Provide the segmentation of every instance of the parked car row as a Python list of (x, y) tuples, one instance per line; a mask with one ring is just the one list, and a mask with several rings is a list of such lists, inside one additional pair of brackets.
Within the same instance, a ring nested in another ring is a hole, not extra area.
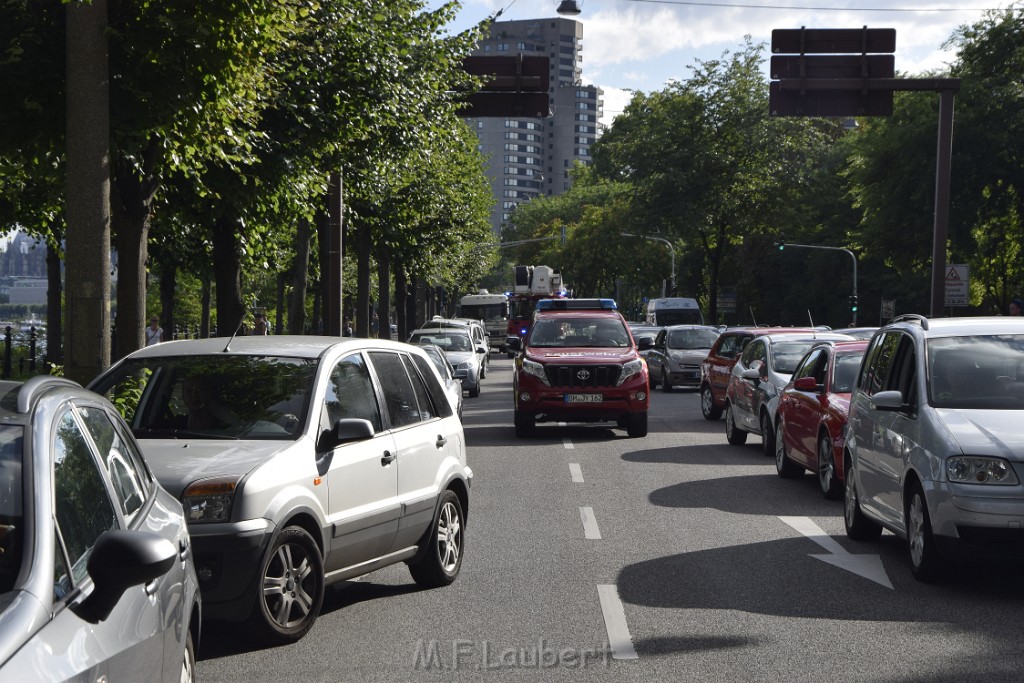
[[(715, 372), (732, 363), (725, 395), (726, 433), (730, 443), (743, 443), (747, 433), (761, 434), (765, 454), (774, 455), (778, 476), (789, 479), (813, 471), (825, 498), (843, 498), (844, 525), (851, 540), (870, 541), (887, 529), (904, 540), (913, 575), (924, 582), (941, 577), (962, 558), (1024, 560), (1024, 435), (1018, 427), (1024, 417), (1024, 320), (1005, 318), (932, 319), (904, 314), (864, 339), (789, 330), (726, 330), (705, 361), (702, 377), (702, 411), (707, 419), (717, 419)], [(794, 363), (799, 345), (805, 351)]]
[(436, 346), (444, 356), (451, 367), (454, 379), (458, 380), (471, 399), (478, 397), (481, 390), (481, 380), (485, 378), (489, 364), (489, 345), (486, 331), (481, 322), (463, 318), (447, 319), (436, 316), (421, 327), (410, 334), (408, 342), (415, 345), (429, 345)]

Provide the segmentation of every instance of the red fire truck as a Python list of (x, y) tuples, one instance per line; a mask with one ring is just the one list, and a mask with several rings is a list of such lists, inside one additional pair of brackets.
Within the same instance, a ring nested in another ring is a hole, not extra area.
[[(568, 298), (568, 292), (564, 287), (560, 273), (547, 266), (516, 265), (514, 269), (514, 288), (508, 295), (510, 306), (507, 330), (507, 338), (515, 337), (522, 339), (528, 333), (532, 314), (536, 306), (536, 302), (542, 299)], [(510, 350), (507, 355), (511, 358), (514, 354)]]

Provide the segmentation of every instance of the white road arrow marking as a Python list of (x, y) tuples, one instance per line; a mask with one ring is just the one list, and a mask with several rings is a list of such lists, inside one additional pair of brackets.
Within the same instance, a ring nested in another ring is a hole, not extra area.
[(810, 554), (810, 556), (865, 578), (890, 589), (893, 587), (885, 571), (879, 555), (863, 554), (851, 554), (809, 518), (805, 517), (779, 517), (779, 519), (828, 552), (830, 554)]

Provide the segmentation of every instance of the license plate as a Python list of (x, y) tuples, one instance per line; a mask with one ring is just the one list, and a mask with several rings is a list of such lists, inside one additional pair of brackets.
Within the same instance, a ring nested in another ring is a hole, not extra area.
[(603, 400), (603, 394), (565, 394), (565, 403), (601, 403)]

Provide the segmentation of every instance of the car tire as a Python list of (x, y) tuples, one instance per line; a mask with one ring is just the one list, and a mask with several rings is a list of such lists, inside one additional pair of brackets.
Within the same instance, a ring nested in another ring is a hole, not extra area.
[(449, 489), (442, 495), (435, 518), (424, 536), (423, 542), (426, 546), (426, 550), (422, 557), (414, 563), (408, 565), (411, 576), (418, 585), (427, 588), (435, 588), (449, 585), (457, 578), (463, 558), (465, 521), (461, 504), (457, 495)]
[(725, 410), (725, 426), (726, 436), (729, 444), (738, 446), (746, 443), (748, 435), (746, 431), (740, 429), (736, 426), (733, 415), (733, 410), (731, 404), (727, 403)]
[(479, 397), (480, 393), (480, 387), (479, 381), (468, 389), (468, 394), (469, 398), (475, 398)]
[(860, 541), (870, 541), (878, 539), (882, 531), (882, 527), (877, 523), (867, 518), (860, 508), (859, 497), (856, 487), (856, 480), (851, 458), (847, 455), (844, 461), (845, 482), (844, 493), (844, 523), (847, 535), (850, 539)]
[(932, 582), (941, 577), (940, 560), (933, 534), (926, 500), (920, 484), (916, 482), (911, 485), (910, 494), (906, 503), (905, 518), (907, 537), (907, 546), (912, 572), (916, 579), (923, 582)]
[(785, 441), (782, 436), (783, 432), (781, 421), (777, 421), (777, 428), (775, 431), (775, 461), (777, 473), (781, 478), (788, 479), (794, 479), (802, 476), (804, 471), (803, 467), (791, 460), (786, 452)]
[(767, 457), (775, 457), (776, 451), (775, 445), (776, 441), (775, 431), (771, 423), (770, 417), (766, 411), (762, 411), (760, 417), (760, 425), (762, 440), (762, 452)]
[(843, 491), (841, 482), (837, 474), (835, 464), (835, 457), (831, 439), (826, 431), (819, 435), (817, 451), (817, 470), (819, 485), (823, 496), (829, 500), (838, 500), (842, 495)]
[(186, 628), (186, 636), (183, 660), (179, 679), (181, 683), (195, 683), (197, 679), (196, 676), (196, 664), (194, 644), (192, 636), (191, 629)]
[(281, 530), (262, 561), (256, 587), (257, 597), (250, 619), (259, 637), (269, 642), (290, 643), (298, 641), (311, 629), (319, 614), (324, 595), (324, 575), (322, 555), (314, 539), (302, 527), (292, 526)]
[(536, 420), (535, 416), (522, 413), (518, 411), (514, 413), (514, 424), (517, 437), (522, 438), (533, 436), (535, 430)]
[(648, 413), (645, 411), (632, 413), (628, 416), (627, 431), (628, 436), (632, 438), (641, 438), (647, 436), (648, 432)]
[(706, 384), (701, 387), (701, 409), (703, 417), (707, 420), (715, 421), (721, 418), (722, 410), (714, 405), (714, 399), (712, 390), (710, 386)]
[(662, 367), (661, 388), (663, 392), (667, 393), (671, 393), (673, 389), (673, 386), (669, 379), (668, 373)]

